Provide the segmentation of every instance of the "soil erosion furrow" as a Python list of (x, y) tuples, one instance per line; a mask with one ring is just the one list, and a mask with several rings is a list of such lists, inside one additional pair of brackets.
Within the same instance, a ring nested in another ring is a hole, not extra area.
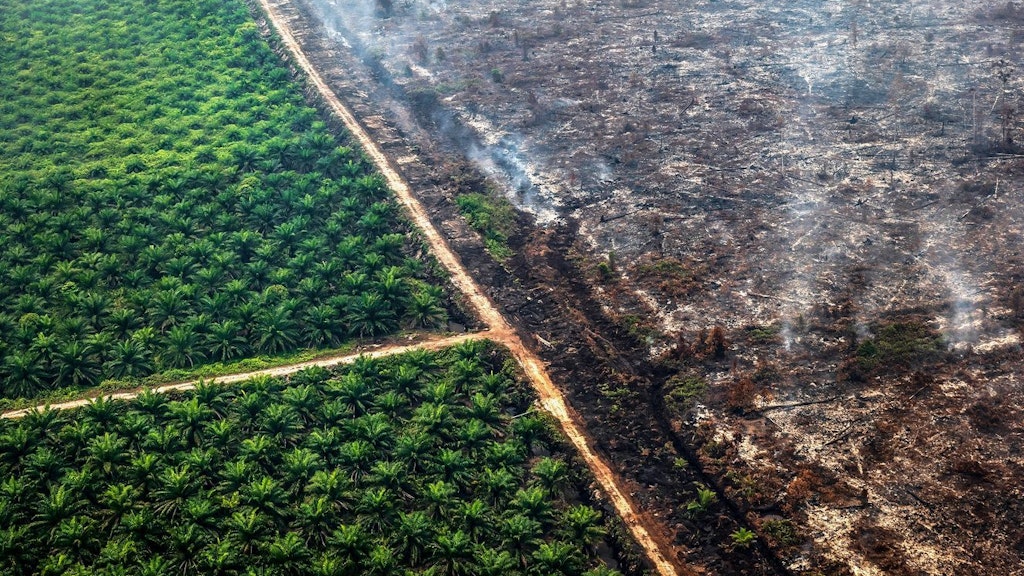
[[(352, 363), (360, 357), (376, 358), (400, 354), (416, 350), (438, 350), (459, 344), (468, 340), (485, 337), (475, 332), (446, 337), (424, 340), (409, 344), (384, 346), (373, 350), (324, 358), (260, 370), (165, 385), (149, 389), (157, 393), (193, 390), (200, 381), (212, 384), (227, 384), (241, 382), (258, 376), (286, 376), (311, 367), (328, 367)], [(111, 400), (132, 400), (144, 391), (140, 389), (77, 399), (59, 403), (40, 405), (28, 408), (5, 412), (0, 417), (6, 419), (22, 418), (33, 410), (54, 409), (70, 409), (84, 406), (100, 398)]]
[(539, 357), (526, 347), (517, 333), (470, 275), (430, 219), (422, 205), (387, 157), (349, 110), (329, 87), (302, 51), (287, 22), (268, 0), (260, 0), (260, 4), (296, 63), (355, 139), (359, 141), (365, 153), (376, 165), (431, 247), (434, 255), (450, 274), (453, 283), (468, 300), (480, 318), (490, 329), (488, 337), (508, 347), (525, 372), (539, 396), (541, 405), (557, 419), (567, 437), (571, 440), (620, 516), (658, 573), (664, 576), (678, 574), (677, 569), (662, 551), (623, 489), (618, 478), (596, 453), (577, 418), (568, 405), (562, 393), (553, 383)]

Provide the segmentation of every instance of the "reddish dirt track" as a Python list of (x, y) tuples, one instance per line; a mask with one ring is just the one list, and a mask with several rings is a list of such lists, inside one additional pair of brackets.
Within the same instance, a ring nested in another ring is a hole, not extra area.
[(330, 88), (302, 51), (287, 22), (268, 0), (260, 0), (260, 4), (294, 60), (331, 109), (343, 123), (386, 179), (396, 196), (431, 247), (434, 256), (450, 274), (452, 283), (466, 298), (478, 316), (489, 328), (488, 337), (506, 346), (522, 367), (538, 395), (542, 407), (554, 416), (593, 474), (603, 490), (658, 573), (665, 576), (686, 572), (683, 568), (672, 563), (647, 527), (650, 518), (639, 514), (621, 486), (621, 481), (595, 451), (578, 418), (568, 405), (563, 394), (554, 384), (540, 358), (525, 346), (521, 338), (472, 277), (432, 222), (423, 206), (387, 157), (346, 106)]

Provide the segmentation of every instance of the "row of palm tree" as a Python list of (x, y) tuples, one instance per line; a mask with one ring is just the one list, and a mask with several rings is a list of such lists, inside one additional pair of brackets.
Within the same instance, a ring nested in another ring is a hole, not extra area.
[(0, 54), (0, 334), (0, 397), (32, 397), (55, 387), (90, 386), (108, 379), (132, 379), (163, 370), (309, 348), (334, 347), (349, 339), (387, 334), (402, 328), (434, 328), (447, 323), (446, 301), (400, 223), (385, 184), (359, 152), (338, 142), (308, 106), (256, 29), (243, 2), (52, 0), (9, 0), (0, 11), (0, 35), (26, 39)]
[(613, 574), (596, 558), (595, 545), (606, 536), (601, 513), (576, 501), (579, 478), (563, 459), (546, 455), (552, 448), (552, 429), (536, 415), (513, 417), (528, 406), (529, 396), (505, 367), (505, 357), (485, 343), (471, 342), (440, 353), (418, 352), (384, 360), (361, 359), (347, 368), (307, 370), (287, 379), (260, 378), (232, 388), (206, 385), (176, 397), (147, 393), (130, 403), (101, 400), (75, 412), (38, 411), (19, 421), (0, 424), (0, 568), (11, 574), (505, 574)]

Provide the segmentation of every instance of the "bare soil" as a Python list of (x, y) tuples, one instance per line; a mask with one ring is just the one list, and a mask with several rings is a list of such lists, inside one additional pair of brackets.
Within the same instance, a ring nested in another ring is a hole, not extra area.
[[(1015, 2), (808, 2), (623, 0), (604, 4), (553, 0), (377, 3), (297, 1), (282, 6), (311, 62), (412, 186), (431, 220), (519, 333), (537, 335), (530, 343), (642, 510), (661, 520), (651, 535), (674, 544), (675, 558), (698, 571), (723, 574), (1024, 574), (1021, 337), (1024, 303), (1020, 250), (1024, 192), (1021, 107), (1024, 7)], [(525, 211), (514, 259), (498, 267), (454, 212), (452, 196), (484, 187), (486, 181), (501, 188)], [(686, 510), (700, 484), (714, 488), (719, 499), (704, 516)], [(706, 383), (707, 394), (682, 403), (678, 392), (686, 379)], [(729, 537), (742, 526), (757, 531), (759, 543), (745, 550)]]

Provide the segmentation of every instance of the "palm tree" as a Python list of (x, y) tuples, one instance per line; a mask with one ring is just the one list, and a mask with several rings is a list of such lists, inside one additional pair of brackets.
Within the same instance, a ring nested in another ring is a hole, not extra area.
[(457, 436), (459, 443), (459, 447), (468, 451), (471, 455), (476, 453), (488, 440), (492, 438), (492, 431), (481, 420), (473, 418), (464, 422), (457, 432)]
[(486, 373), (480, 377), (481, 392), (492, 395), (497, 398), (503, 398), (508, 391), (510, 384), (509, 379), (503, 372), (491, 372)]
[(293, 493), (300, 494), (306, 483), (323, 465), (321, 458), (314, 452), (306, 448), (296, 448), (285, 453), (283, 457), (283, 470), (286, 483), (290, 486)]
[(51, 539), (59, 530), (61, 524), (74, 517), (76, 513), (82, 509), (86, 503), (82, 496), (65, 484), (59, 484), (50, 488), (49, 494), (40, 501), (38, 511), (33, 519), (32, 524), (45, 530)]
[(338, 380), (332, 380), (328, 382), (326, 391), (328, 395), (343, 403), (349, 410), (353, 416), (361, 416), (372, 406), (373, 394), (367, 382), (354, 373), (350, 372)]
[(138, 576), (171, 576), (175, 573), (175, 569), (172, 563), (159, 554), (156, 554), (140, 562)]
[(99, 369), (92, 355), (88, 353), (86, 346), (77, 340), (72, 340), (62, 346), (56, 360), (59, 380), (74, 386), (96, 385), (99, 376)]
[(591, 547), (604, 537), (605, 531), (601, 525), (601, 516), (599, 512), (588, 506), (580, 504), (573, 506), (562, 512), (559, 524), (561, 534), (571, 542), (580, 547)]
[(473, 388), (481, 373), (479, 361), (479, 357), (471, 358), (459, 358), (448, 367), (448, 375), (458, 391), (463, 392), (467, 392)]
[(547, 520), (551, 514), (551, 502), (545, 490), (539, 487), (526, 487), (528, 488), (518, 490), (513, 499), (512, 507), (516, 510), (530, 518), (542, 522)]
[(378, 271), (376, 275), (376, 281), (373, 287), (374, 291), (378, 293), (385, 300), (399, 305), (403, 304), (405, 299), (408, 295), (408, 287), (404, 278), (402, 268), (395, 266), (389, 266)]
[(570, 575), (579, 573), (583, 565), (584, 561), (578, 549), (564, 542), (556, 540), (549, 543), (542, 543), (532, 556), (540, 573), (555, 575)]
[(282, 403), (275, 403), (266, 407), (261, 414), (261, 426), (264, 432), (285, 445), (292, 445), (297, 438), (302, 426), (299, 414), (292, 406)]
[(532, 468), (532, 473), (537, 477), (538, 485), (549, 495), (554, 496), (568, 484), (569, 480), (569, 473), (568, 466), (561, 460), (548, 457), (544, 457), (535, 464)]
[(404, 363), (399, 365), (389, 373), (388, 383), (393, 390), (410, 398), (415, 399), (419, 397), (419, 390), (421, 381), (425, 374), (423, 370), (410, 363)]
[(482, 576), (503, 576), (516, 574), (516, 561), (508, 551), (504, 550), (500, 550), (484, 545), (477, 545), (474, 552), (475, 571)]
[(243, 440), (240, 446), (239, 451), (240, 456), (247, 458), (265, 468), (269, 468), (273, 466), (276, 454), (274, 447), (274, 443), (268, 435), (260, 433)]
[(470, 502), (460, 502), (457, 509), (456, 514), (461, 523), (461, 527), (474, 539), (482, 538), (493, 524), (490, 507), (481, 500), (477, 499)]
[(514, 435), (523, 446), (527, 448), (532, 448), (534, 443), (542, 438), (546, 432), (547, 426), (541, 418), (534, 414), (528, 414), (514, 420), (512, 425)]
[(243, 456), (236, 459), (225, 462), (218, 474), (220, 480), (217, 486), (217, 490), (221, 492), (225, 497), (229, 497), (240, 490), (251, 478), (255, 472), (257, 467), (253, 462)]
[(388, 302), (383, 299), (380, 295), (373, 292), (363, 292), (350, 301), (346, 314), (345, 319), (349, 326), (350, 331), (362, 337), (379, 335), (393, 331), (396, 325), (395, 315)]
[(470, 415), (474, 418), (479, 420), (493, 429), (498, 427), (501, 421), (500, 408), (500, 403), (493, 395), (478, 393), (472, 394), (470, 408)]
[(444, 436), (444, 432), (450, 430), (450, 425), (453, 419), (449, 406), (442, 404), (435, 404), (431, 402), (423, 402), (414, 412), (411, 422), (429, 434)]
[(107, 517), (104, 522), (104, 529), (109, 531), (118, 523), (124, 515), (132, 511), (137, 504), (139, 494), (137, 489), (130, 484), (122, 483), (109, 484), (105, 491), (100, 495), (99, 500), (104, 508), (103, 513)]
[(267, 516), (254, 508), (247, 507), (233, 513), (226, 521), (228, 540), (232, 542), (243, 555), (251, 555), (258, 550), (263, 539), (271, 530), (272, 524)]
[(156, 426), (148, 432), (146, 437), (143, 441), (143, 446), (145, 449), (163, 453), (174, 453), (184, 448), (181, 431), (173, 424), (167, 424), (163, 426)]
[(105, 318), (110, 312), (111, 300), (106, 294), (98, 292), (89, 292), (76, 299), (76, 303), (82, 315), (93, 330), (98, 330), (103, 324)]
[(278, 354), (295, 348), (297, 328), (293, 319), (291, 311), (283, 306), (278, 306), (264, 312), (259, 318), (256, 329), (259, 337), (259, 349), (263, 352), (270, 354)]
[(375, 463), (371, 469), (370, 483), (384, 487), (400, 495), (406, 500), (412, 497), (412, 489), (404, 462), (380, 460)]
[(191, 470), (185, 466), (180, 467), (168, 467), (159, 474), (159, 485), (153, 493), (154, 511), (164, 516), (174, 520), (184, 507), (190, 497), (197, 492), (196, 479)]
[(43, 440), (55, 438), (56, 434), (62, 425), (67, 422), (67, 412), (51, 408), (48, 406), (41, 408), (34, 408), (28, 411), (22, 420), (24, 428), (28, 431), (30, 436)]
[(378, 535), (387, 533), (393, 522), (395, 514), (395, 498), (393, 493), (384, 487), (366, 489), (356, 506), (359, 523), (371, 532)]
[(468, 484), (472, 477), (470, 470), (471, 462), (461, 451), (443, 447), (437, 455), (433, 468), (437, 469), (443, 479), (460, 487), (464, 487)]
[(382, 256), (386, 262), (391, 263), (399, 262), (403, 257), (402, 250), (406, 245), (406, 236), (395, 233), (381, 235), (375, 239), (371, 247), (371, 251)]
[(199, 561), (200, 573), (218, 575), (236, 573), (242, 564), (238, 548), (230, 540), (219, 540), (208, 543), (199, 554)]
[(432, 564), (440, 569), (442, 574), (448, 576), (457, 576), (471, 573), (471, 560), (473, 556), (472, 542), (469, 536), (460, 530), (452, 531), (447, 527), (440, 530), (431, 546)]
[(200, 528), (194, 524), (185, 522), (171, 526), (169, 530), (169, 536), (167, 546), (171, 556), (177, 561), (177, 570), (183, 574), (196, 573), (198, 569), (200, 553), (206, 543), (206, 539)]
[[(7, 538), (17, 538), (15, 529), (0, 531), (0, 557), (5, 558), (10, 565), (11, 573), (15, 573), (14, 569), (19, 566), (23, 567), (30, 564), (27, 551), (23, 545), (24, 540), (11, 543), (17, 547), (8, 550)], [(42, 574), (81, 574), (86, 572), (85, 567), (73, 560), (72, 555), (63, 552), (48, 557), (40, 564), (38, 572)], [(22, 527), (22, 531), (27, 531), (26, 527)], [(21, 538), (26, 537), (22, 533)]]
[(115, 433), (107, 432), (95, 438), (89, 443), (89, 457), (87, 462), (108, 477), (112, 476), (116, 469), (127, 461), (128, 455), (126, 441)]
[(364, 567), (368, 576), (396, 576), (400, 573), (398, 569), (398, 560), (395, 556), (394, 552), (388, 547), (382, 544), (377, 544), (370, 552), (369, 556), (364, 562)]
[(160, 461), (154, 453), (150, 452), (145, 452), (133, 457), (126, 472), (126, 477), (133, 482), (133, 486), (137, 487), (142, 494), (148, 494), (157, 484), (157, 477), (158, 471), (162, 465)]
[(333, 527), (337, 522), (338, 517), (334, 510), (330, 500), (325, 496), (318, 496), (300, 503), (293, 525), (306, 535), (305, 540), (306, 545), (321, 548), (326, 546)]
[(392, 532), (391, 541), (403, 561), (413, 567), (418, 567), (425, 558), (426, 552), (434, 536), (433, 523), (427, 515), (421, 511), (399, 512), (397, 525)]
[(453, 501), (458, 491), (456, 486), (442, 480), (428, 483), (422, 490), (422, 499), (425, 505), (427, 513), (434, 521), (437, 521), (449, 517), (453, 511)]
[(352, 483), (349, 477), (340, 469), (320, 470), (314, 473), (306, 487), (307, 492), (314, 497), (324, 496), (332, 505), (344, 510), (348, 509), (350, 504)]
[(137, 411), (131, 411), (120, 418), (114, 427), (115, 431), (127, 440), (130, 446), (135, 447), (139, 445), (154, 422), (154, 419), (148, 415)]
[(100, 396), (92, 400), (81, 409), (81, 413), (84, 417), (83, 420), (94, 423), (103, 429), (113, 425), (124, 411), (125, 405), (121, 403), (104, 396)]
[(351, 479), (357, 483), (368, 473), (372, 466), (374, 456), (376, 452), (370, 444), (363, 440), (354, 440), (341, 445), (339, 449), (338, 460), (341, 466), (348, 471)]
[(210, 352), (209, 357), (223, 362), (236, 357), (244, 353), (246, 341), (239, 333), (240, 328), (238, 323), (232, 320), (226, 320), (212, 323), (207, 338), (207, 347)]
[(186, 290), (181, 287), (157, 292), (151, 302), (149, 313), (152, 325), (158, 328), (164, 333), (168, 328), (179, 325), (189, 314), (190, 307)]
[(115, 379), (126, 378), (137, 378), (150, 374), (153, 370), (153, 364), (149, 356), (149, 352), (141, 343), (134, 339), (129, 339), (115, 344), (111, 358), (107, 363), (106, 368), (109, 375)]
[(271, 541), (268, 547), (268, 555), (272, 566), (276, 566), (280, 574), (295, 575), (304, 574), (303, 565), (310, 555), (305, 543), (301, 537), (294, 532), (289, 531)]
[(139, 315), (134, 311), (127, 308), (115, 307), (110, 314), (109, 323), (113, 330), (114, 337), (124, 339), (139, 326)]
[(73, 516), (60, 522), (50, 538), (50, 545), (54, 548), (68, 550), (77, 558), (85, 558), (98, 553), (99, 539), (97, 521), (85, 516)]
[(403, 395), (392, 390), (390, 390), (374, 397), (373, 403), (374, 403), (378, 412), (392, 419), (403, 417), (409, 404), (409, 400)]
[(287, 495), (276, 480), (268, 476), (262, 476), (253, 480), (243, 487), (241, 494), (242, 502), (251, 506), (258, 511), (272, 518), (279, 518), (287, 501)]
[(308, 346), (315, 348), (336, 346), (340, 341), (340, 329), (339, 314), (335, 308), (326, 304), (310, 306), (306, 311), (304, 318), (305, 327), (303, 331), (304, 337), (304, 343)]
[(19, 467), (25, 457), (29, 455), (38, 443), (37, 439), (32, 437), (26, 428), (18, 426), (8, 430), (0, 436), (0, 459), (6, 463), (14, 467)]
[(150, 389), (145, 389), (135, 398), (134, 407), (141, 412), (154, 417), (158, 417), (163, 415), (169, 400), (167, 395), (157, 393)]
[(441, 304), (440, 297), (428, 288), (413, 293), (407, 305), (405, 315), (405, 322), (409, 327), (436, 328), (444, 326), (448, 319), (447, 313)]
[(370, 540), (360, 524), (342, 524), (333, 531), (329, 541), (330, 548), (335, 551), (347, 569), (345, 573), (358, 573), (363, 559), (368, 551)]
[(119, 567), (125, 567), (131, 565), (140, 552), (138, 543), (129, 535), (120, 535), (106, 541), (99, 553), (99, 563), (109, 566), (109, 571), (114, 574)]
[(164, 339), (164, 351), (161, 355), (161, 360), (164, 365), (177, 368), (194, 367), (197, 362), (205, 361), (205, 354), (199, 349), (200, 343), (200, 336), (192, 326), (182, 325), (170, 328)]
[[(332, 460), (337, 457), (338, 449), (341, 443), (341, 435), (337, 427), (339, 422), (347, 418), (347, 412), (335, 401), (331, 401), (324, 404), (321, 411), (321, 420), (325, 423), (325, 428), (312, 431), (303, 443), (304, 446), (308, 447), (323, 458)], [(334, 407), (329, 409), (329, 413), (322, 409), (329, 406)]]
[(502, 539), (502, 546), (517, 558), (521, 566), (527, 566), (532, 553), (541, 542), (543, 532), (541, 523), (521, 514), (515, 514), (501, 521), (499, 529)]
[(393, 443), (394, 430), (390, 423), (389, 417), (384, 414), (378, 413), (371, 413), (360, 417), (352, 422), (352, 430), (358, 438), (366, 441), (376, 450), (386, 453)]
[(39, 361), (37, 354), (27, 351), (18, 351), (7, 356), (4, 360), (3, 368), (0, 372), (0, 392), (6, 398), (33, 397), (43, 390), (45, 386), (44, 382), (45, 374), (44, 367)]
[(60, 442), (65, 446), (72, 450), (84, 450), (92, 439), (96, 434), (99, 428), (94, 422), (84, 419), (80, 419), (69, 423), (61, 429), (59, 436)]
[(432, 438), (426, 431), (415, 429), (410, 430), (406, 429), (396, 439), (394, 451), (395, 456), (405, 463), (411, 473), (423, 472), (432, 460), (431, 451), (434, 447)]
[(218, 418), (225, 418), (229, 406), (229, 402), (234, 396), (234, 390), (225, 386), (211, 383), (201, 379), (195, 386), (192, 394), (200, 404), (211, 410), (214, 416)]
[[(58, 481), (63, 474), (65, 465), (63, 457), (46, 447), (40, 447), (30, 454), (25, 460), (25, 475), (29, 478), (35, 481), (49, 484)], [(0, 451), (7, 452), (4, 446), (0, 446)], [(19, 456), (17, 460), (22, 460)], [(4, 442), (0, 439), (0, 443)]]
[(356, 297), (369, 290), (369, 278), (366, 273), (359, 271), (353, 271), (345, 274), (342, 278), (342, 289), (344, 293), (352, 297)]

